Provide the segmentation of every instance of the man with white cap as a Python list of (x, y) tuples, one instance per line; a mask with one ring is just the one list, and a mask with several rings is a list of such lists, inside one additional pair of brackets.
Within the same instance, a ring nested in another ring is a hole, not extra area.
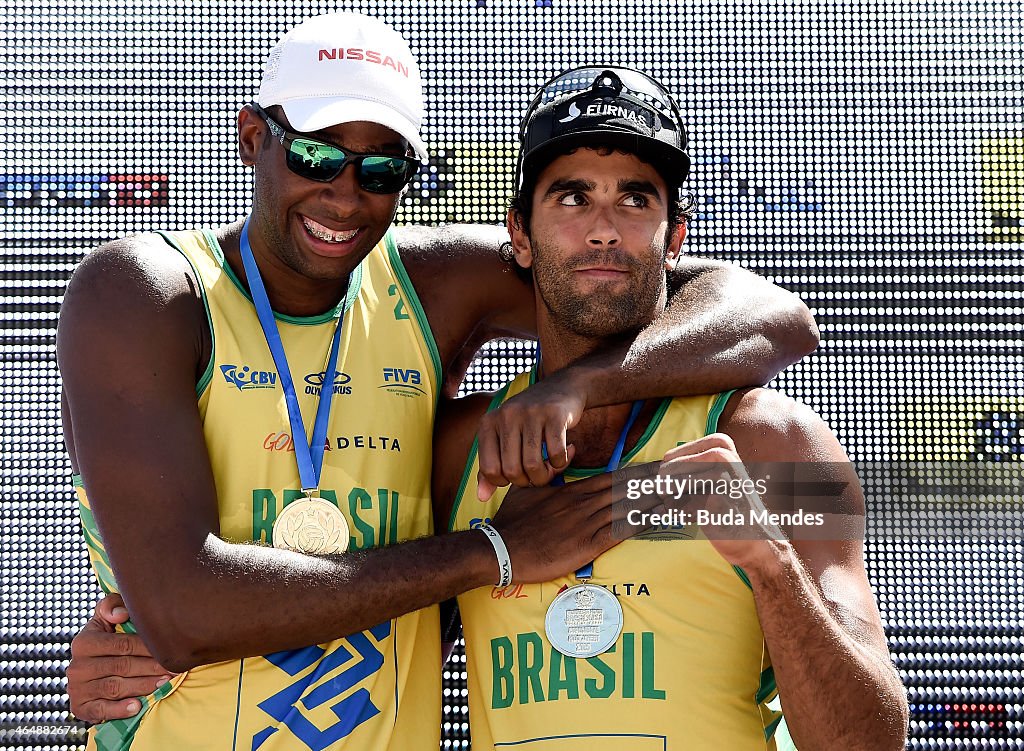
[[(423, 108), (419, 72), (404, 40), (381, 22), (353, 13), (311, 18), (286, 35), (270, 54), (258, 100), (238, 115), (239, 157), (254, 170), (253, 207), (246, 220), (219, 229), (142, 235), (108, 244), (85, 258), (68, 287), (58, 331), (58, 355), (64, 381), (64, 425), (91, 561), (105, 591), (120, 591), (154, 658), (169, 669), (184, 671), (141, 700), (141, 709), (103, 703), (99, 690), (74, 704), (78, 716), (105, 721), (90, 733), (90, 748), (437, 748), (440, 720), (439, 601), (501, 580), (502, 551), (476, 529), (431, 537), (430, 452), (436, 399), (457, 385), (473, 352), (490, 337), (534, 332), (533, 290), (508, 271), (495, 252), (503, 234), (499, 228), (391, 228), (400, 196), (427, 152), (418, 134)], [(579, 363), (489, 417), (480, 440), (482, 484), (544, 485), (572, 456), (564, 437), (585, 407), (666, 394), (711, 392), (764, 379), (814, 346), (813, 323), (799, 301), (742, 271), (687, 263), (688, 285), (667, 314), (629, 346)], [(600, 476), (555, 493), (525, 490), (506, 500), (495, 523), (517, 558), (516, 581), (546, 581), (553, 566), (568, 573), (612, 546), (610, 481)], [(120, 635), (108, 655), (136, 646)], [(729, 332), (715, 327), (722, 318), (734, 321)]]

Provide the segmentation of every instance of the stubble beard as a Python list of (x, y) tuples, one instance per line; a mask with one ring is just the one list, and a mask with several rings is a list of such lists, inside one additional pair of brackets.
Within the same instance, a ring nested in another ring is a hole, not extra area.
[[(627, 290), (594, 294), (582, 294), (576, 290), (577, 280), (573, 269), (581, 263), (578, 257), (565, 265), (558, 264), (554, 246), (531, 237), (533, 257), (532, 270), (537, 291), (556, 324), (576, 335), (592, 339), (607, 338), (636, 331), (649, 324), (657, 312), (665, 282), (664, 263), (668, 242), (661, 246), (655, 241), (650, 248), (651, 255), (659, 259), (657, 263), (646, 264), (620, 249), (604, 250), (599, 260), (630, 269), (629, 285)], [(594, 256), (588, 256), (588, 261), (594, 260)]]

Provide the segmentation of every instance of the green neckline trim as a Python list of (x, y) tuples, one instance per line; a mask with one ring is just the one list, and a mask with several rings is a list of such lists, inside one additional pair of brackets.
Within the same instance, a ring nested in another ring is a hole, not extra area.
[[(215, 331), (205, 285), (202, 276), (189, 256), (170, 233), (159, 231), (160, 236), (179, 253), (191, 267), (198, 283), (211, 340), (211, 348), (209, 360), (195, 387), (195, 392), (198, 398), (210, 384), (214, 373), (216, 344)], [(210, 230), (202, 230), (203, 237), (220, 263), (225, 267), (223, 253), (215, 237)]]
[(705, 430), (705, 436), (718, 431), (718, 422), (730, 398), (738, 390), (734, 389), (717, 394), (708, 414)]
[[(464, 470), (459, 487), (456, 494), (448, 525), (448, 531), (455, 531), (457, 516), (463, 495), (468, 485), (472, 468), (478, 455), (478, 438), (475, 436)], [(495, 393), (486, 411), (489, 412), (496, 409), (503, 401), (511, 385), (511, 382)]]
[(442, 369), (438, 348), (424, 310), (399, 253), (398, 248), (390, 229), (385, 233), (384, 240), (393, 268), (408, 302), (413, 311), (425, 342), (429, 350), (435, 373), (437, 388), (435, 399), (435, 407), (440, 397), (440, 393), (443, 388)]
[[(337, 318), (343, 312), (347, 312), (355, 302), (361, 287), (365, 258), (353, 271), (346, 297), (332, 309), (315, 316), (303, 317), (287, 315), (274, 311), (274, 319), (294, 325), (314, 326), (322, 324)], [(243, 297), (251, 303), (253, 302), (251, 295), (227, 262), (219, 243), (210, 232), (207, 237), (213, 242), (215, 255), (225, 273)]]
[(81, 474), (72, 474), (72, 482), (74, 487), (84, 488), (84, 485)]
[[(671, 403), (672, 398), (664, 398), (660, 403), (644, 432), (640, 437), (635, 446), (621, 458), (620, 465), (629, 463), (639, 452), (651, 438), (663, 419)], [(562, 475), (574, 479), (581, 479), (597, 475), (606, 472), (606, 468), (588, 468), (584, 467), (576, 468), (568, 467)], [(538, 367), (536, 364), (529, 372), (529, 385), (535, 385)]]
[(206, 241), (212, 252), (217, 263), (223, 267), (228, 267), (223, 251), (216, 237), (210, 229), (203, 229), (202, 233)]
[[(635, 446), (621, 458), (620, 466), (629, 464), (651, 439), (662, 421), (672, 401), (670, 398), (662, 399), (643, 434), (639, 438)], [(567, 478), (580, 479), (601, 474), (607, 470), (603, 467), (595, 468), (574, 468), (570, 467), (563, 473)]]

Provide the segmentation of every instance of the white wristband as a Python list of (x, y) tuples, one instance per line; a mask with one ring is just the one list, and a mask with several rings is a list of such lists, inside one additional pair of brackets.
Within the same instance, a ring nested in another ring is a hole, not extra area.
[(483, 532), (487, 537), (494, 549), (498, 562), (500, 574), (500, 579), (496, 585), (503, 587), (512, 583), (512, 569), (510, 557), (507, 549), (498, 531), (488, 524), (480, 524), (476, 528)]

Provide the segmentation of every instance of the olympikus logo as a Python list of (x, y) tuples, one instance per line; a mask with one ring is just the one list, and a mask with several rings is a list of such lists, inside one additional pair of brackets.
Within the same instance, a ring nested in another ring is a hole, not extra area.
[(318, 61), (329, 60), (349, 60), (358, 61), (362, 60), (391, 68), (408, 78), (410, 69), (400, 61), (396, 61), (390, 56), (385, 55), (381, 52), (372, 50), (366, 50), (359, 48), (340, 48), (326, 49), (320, 48), (318, 55)]

